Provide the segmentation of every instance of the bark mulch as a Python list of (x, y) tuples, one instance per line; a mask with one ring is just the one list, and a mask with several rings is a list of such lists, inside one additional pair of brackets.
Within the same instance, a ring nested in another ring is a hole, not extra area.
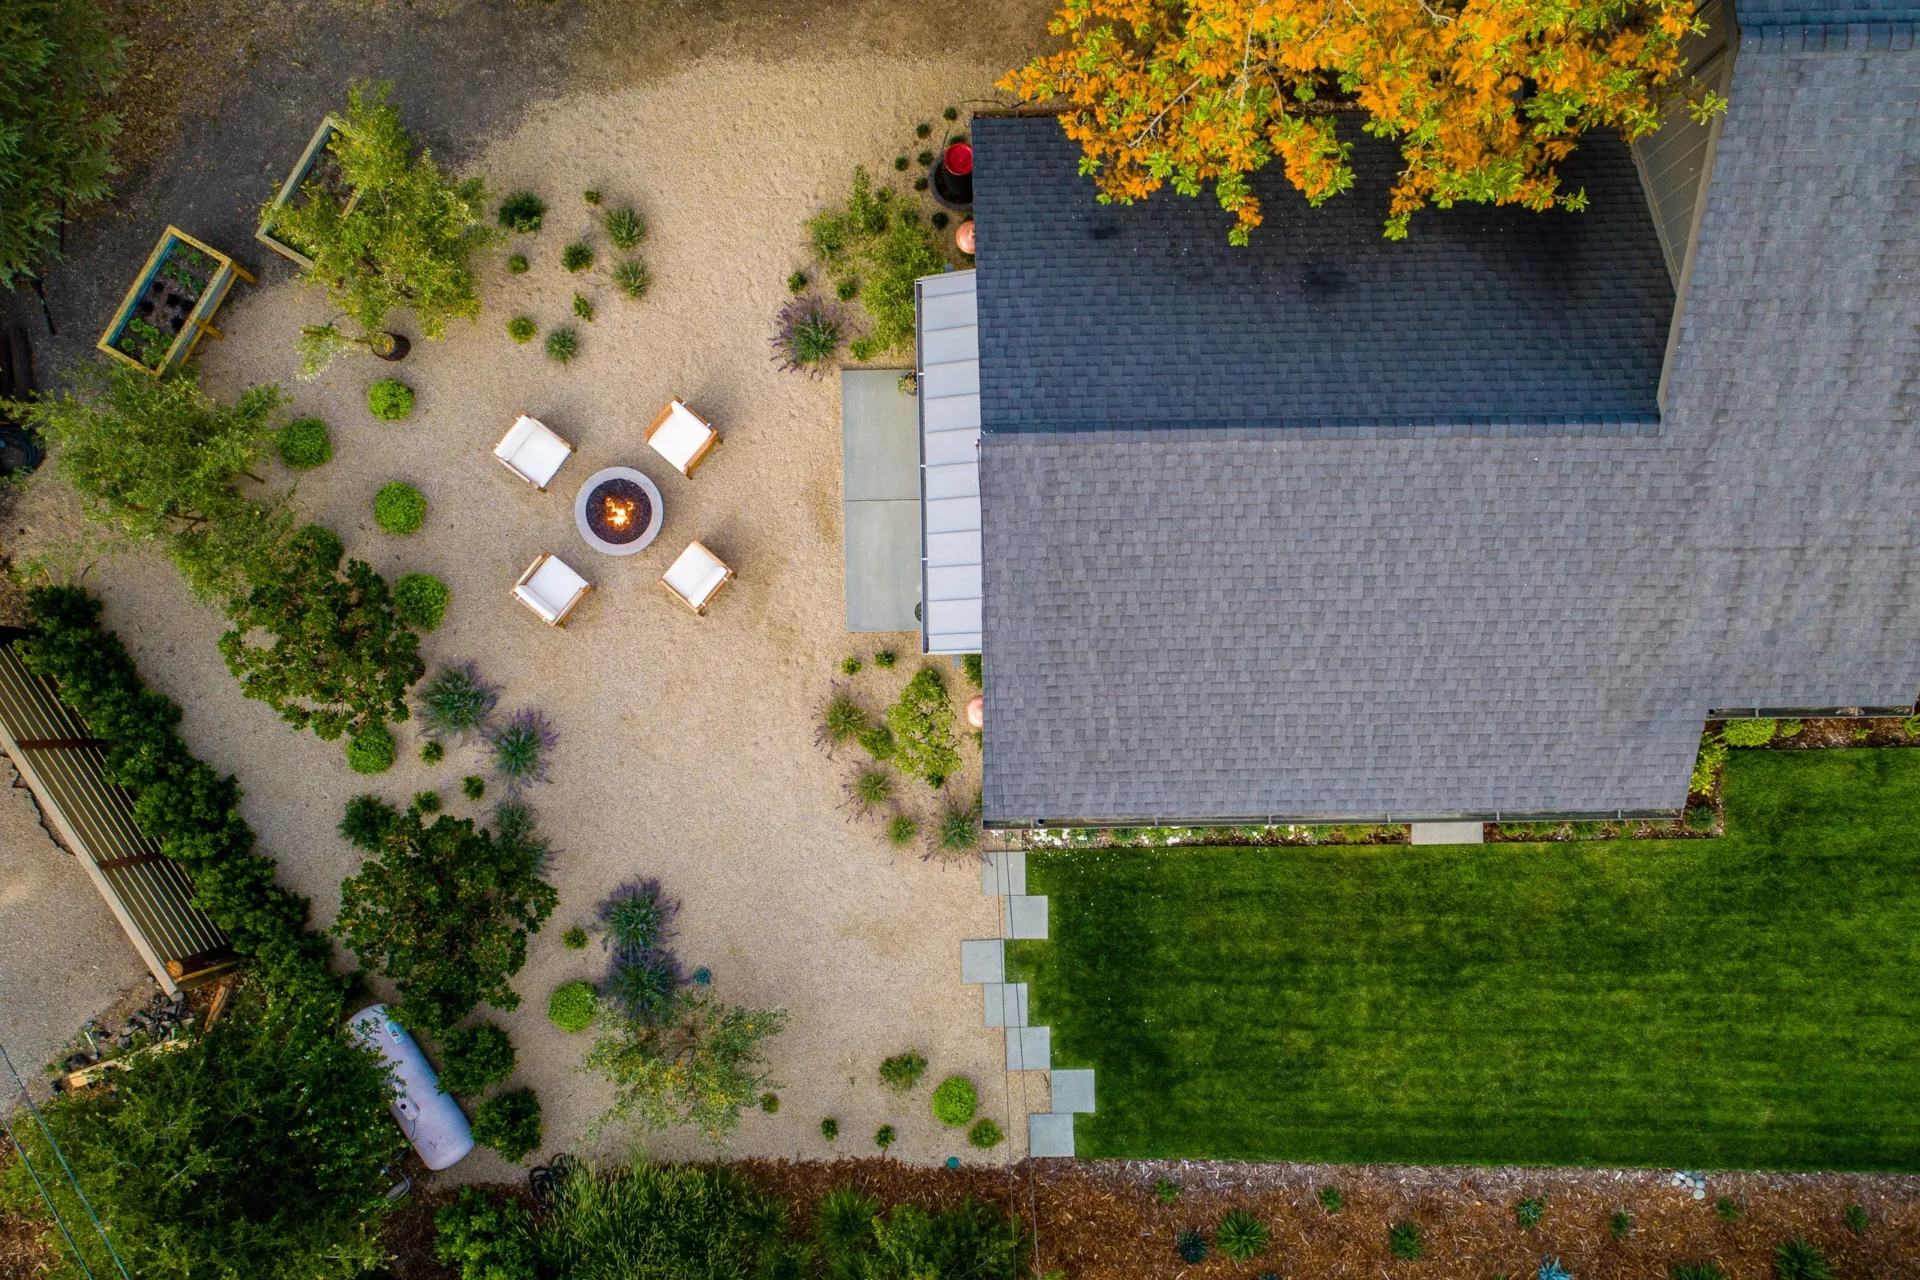
[[(791, 1205), (796, 1229), (806, 1230), (814, 1203), (835, 1186), (851, 1185), (888, 1202), (943, 1209), (968, 1196), (1000, 1205), (1039, 1225), (1038, 1269), (1074, 1280), (1254, 1280), (1266, 1274), (1285, 1280), (1381, 1277), (1531, 1280), (1544, 1257), (1556, 1255), (1575, 1280), (1666, 1279), (1670, 1265), (1715, 1260), (1732, 1280), (1771, 1280), (1773, 1248), (1798, 1233), (1826, 1250), (1844, 1280), (1920, 1274), (1920, 1177), (1756, 1174), (1711, 1175), (1704, 1201), (1671, 1184), (1671, 1173), (1635, 1170), (1502, 1169), (1130, 1161), (1030, 1162), (1004, 1169), (968, 1167), (952, 1171), (875, 1158), (832, 1162), (744, 1161), (728, 1167)], [(1242, 1265), (1215, 1254), (1199, 1266), (1184, 1265), (1173, 1252), (1176, 1233), (1194, 1227), (1211, 1235), (1223, 1214), (1238, 1207), (1253, 1213), (1273, 1229), (1268, 1253)], [(389, 1222), (396, 1280), (449, 1280), (431, 1256), (432, 1218), (446, 1193), (416, 1194)], [(1426, 1252), (1416, 1263), (1393, 1259), (1386, 1245), (1390, 1224), (1417, 1221)], [(1540, 1227), (1524, 1232), (1515, 1223), (1515, 1204), (1526, 1196), (1546, 1199)], [(1845, 1209), (1856, 1202), (1869, 1214), (1866, 1229), (1856, 1237), (1845, 1225)], [(1338, 1185), (1346, 1203), (1337, 1215), (1322, 1209), (1317, 1192)], [(1182, 1188), (1171, 1204), (1159, 1204), (1154, 1185), (1163, 1176)], [(1615, 1212), (1631, 1214), (1632, 1229), (1618, 1238), (1611, 1230)], [(1740, 1210), (1732, 1222), (1715, 1212), (1723, 1195)]]

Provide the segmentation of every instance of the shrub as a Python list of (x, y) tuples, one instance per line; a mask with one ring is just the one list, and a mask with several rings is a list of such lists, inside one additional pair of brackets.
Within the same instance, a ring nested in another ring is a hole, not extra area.
[(956, 1075), (945, 1080), (934, 1091), (931, 1102), (932, 1113), (939, 1122), (948, 1127), (962, 1127), (972, 1121), (978, 1109), (978, 1096), (972, 1082), (965, 1077)]
[(506, 723), (492, 732), (487, 740), (496, 773), (500, 776), (511, 795), (531, 784), (546, 780), (546, 755), (557, 741), (557, 735), (545, 717), (533, 709), (522, 709), (510, 716)]
[(916, 159), (919, 165), (923, 167), (931, 167), (935, 158), (934, 153), (930, 150), (922, 150), (917, 154)]
[(1004, 1135), (996, 1122), (991, 1118), (981, 1118), (969, 1129), (967, 1139), (970, 1145), (978, 1149), (987, 1150), (997, 1146), (1004, 1140)]
[(1338, 1214), (1344, 1209), (1344, 1197), (1340, 1188), (1333, 1184), (1326, 1184), (1319, 1188), (1317, 1195), (1318, 1200), (1323, 1209), (1330, 1214)]
[(896, 1140), (895, 1131), (891, 1125), (881, 1125), (874, 1135), (874, 1143), (884, 1154)]
[(576, 332), (568, 327), (557, 327), (549, 333), (544, 345), (545, 354), (551, 359), (563, 365), (570, 363), (578, 355), (578, 338)]
[(589, 940), (589, 935), (583, 927), (573, 926), (567, 929), (562, 936), (563, 946), (569, 950), (583, 950), (587, 947)]
[(592, 267), (594, 260), (592, 248), (583, 241), (575, 241), (564, 248), (562, 256), (562, 265), (567, 272), (577, 274)]
[(921, 139), (925, 139), (929, 137), (932, 129), (930, 122), (922, 122), (915, 127), (915, 136)]
[(856, 297), (859, 291), (859, 284), (856, 277), (849, 275), (835, 283), (835, 296), (842, 301), (851, 301)]
[(610, 1080), (615, 1086), (614, 1103), (598, 1123), (634, 1121), (652, 1129), (690, 1122), (708, 1141), (719, 1144), (737, 1127), (740, 1110), (756, 1101), (767, 1082), (762, 1056), (764, 1040), (778, 1033), (786, 1018), (783, 1012), (726, 1006), (698, 986), (677, 988), (666, 1008), (648, 1021), (616, 1016), (587, 1054), (585, 1066)]
[(851, 676), (857, 674), (862, 668), (863, 664), (861, 659), (857, 656), (848, 656), (842, 660), (840, 668), (843, 675)]
[(910, 162), (909, 157), (903, 154), (896, 157), (893, 163), (894, 167), (897, 172), (904, 172), (909, 168)]
[(523, 829), (483, 830), (471, 820), (441, 814), (429, 826), (418, 813), (402, 812), (374, 796), (361, 796), (349, 803), (338, 831), (354, 846), (371, 855), (341, 886), (341, 908), (332, 929), (364, 964), (376, 965), (398, 987), (400, 1020), (431, 1035), (444, 1035), (481, 1001), (507, 1011), (520, 1003), (509, 982), (525, 963), (527, 936), (539, 929), (557, 904), (557, 892), (538, 875), (546, 850)]
[(1712, 804), (1699, 804), (1686, 809), (1684, 817), (1684, 824), (1688, 829), (1698, 832), (1704, 832), (1712, 830), (1718, 817)]
[(508, 1033), (496, 1024), (484, 1021), (471, 1026), (458, 1028), (447, 1033), (442, 1044), (438, 1084), (440, 1092), (465, 1097), (478, 1096), (491, 1086), (505, 1083), (512, 1076), (516, 1063), (516, 1053)]
[(1009, 1220), (994, 1207), (968, 1199), (942, 1213), (930, 1213), (912, 1205), (897, 1205), (883, 1216), (874, 1200), (844, 1187), (823, 1198), (815, 1214), (813, 1251), (820, 1259), (825, 1277), (911, 1277), (982, 1280), (1016, 1280), (1026, 1272), (1021, 1263), (1028, 1241), (1016, 1220)]
[[(873, 338), (877, 350), (891, 350), (908, 342), (914, 331), (913, 284), (917, 278), (939, 272), (947, 265), (911, 201), (895, 199), (890, 189), (874, 190), (866, 169), (857, 168), (846, 204), (817, 215), (806, 224), (815, 254), (841, 274), (857, 275), (862, 281), (861, 304), (873, 322)], [(915, 181), (916, 190), (927, 189), (924, 177)]]
[(384, 772), (394, 764), (396, 757), (396, 743), (386, 725), (375, 722), (368, 725), (350, 738), (346, 750), (347, 761), (351, 770), (360, 774), (376, 774)]
[(543, 1275), (574, 1277), (627, 1277), (650, 1280), (705, 1277), (714, 1280), (736, 1280), (755, 1273), (754, 1263), (776, 1244), (782, 1219), (780, 1206), (755, 1192), (728, 1170), (642, 1165), (607, 1173), (578, 1169), (558, 1186), (537, 1238)]
[(1634, 1220), (1631, 1214), (1624, 1211), (1616, 1211), (1612, 1216), (1610, 1222), (1610, 1233), (1614, 1239), (1619, 1240), (1631, 1234), (1634, 1228)]
[(1270, 1242), (1270, 1227), (1243, 1210), (1233, 1210), (1224, 1216), (1216, 1230), (1215, 1239), (1220, 1252), (1229, 1258), (1241, 1262), (1249, 1261), (1266, 1251)]
[(1791, 738), (1799, 735), (1804, 730), (1804, 721), (1796, 719), (1787, 719), (1778, 721), (1778, 737), (1783, 738)]
[(515, 233), (530, 234), (540, 230), (547, 207), (544, 202), (537, 194), (522, 190), (509, 195), (500, 205), (497, 216), (500, 225)]
[(443, 806), (442, 799), (436, 791), (424, 790), (416, 793), (410, 807), (411, 811), (420, 814), (431, 814), (440, 811)]
[(905, 772), (916, 775), (937, 788), (961, 764), (951, 730), (952, 713), (945, 686), (937, 667), (925, 666), (909, 682), (897, 703), (887, 711), (886, 722), (896, 739), (893, 762)]
[(1730, 1196), (1720, 1196), (1715, 1203), (1715, 1213), (1723, 1221), (1731, 1223), (1738, 1220), (1742, 1215), (1743, 1211), (1740, 1205)]
[(426, 500), (415, 488), (402, 482), (394, 481), (383, 485), (376, 495), (374, 506), (376, 523), (384, 531), (398, 535), (407, 535), (418, 531), (422, 525), (426, 508)]
[(462, 793), (469, 801), (478, 801), (484, 797), (486, 786), (484, 778), (479, 775), (468, 775), (462, 779)]
[(881, 650), (874, 655), (874, 663), (877, 668), (886, 669), (891, 669), (897, 664), (897, 654), (891, 650)]
[(1849, 1231), (1856, 1236), (1863, 1234), (1868, 1224), (1868, 1215), (1863, 1206), (1857, 1203), (1852, 1203), (1846, 1207), (1844, 1215), (1844, 1222)]
[(1194, 1229), (1184, 1229), (1177, 1233), (1175, 1240), (1175, 1252), (1182, 1261), (1190, 1265), (1198, 1265), (1205, 1262), (1209, 1254), (1209, 1244), (1204, 1234)]
[(420, 756), (423, 763), (430, 765), (438, 764), (444, 757), (445, 753), (444, 745), (437, 739), (430, 738), (421, 745)]
[(930, 223), (935, 230), (943, 230), (949, 225), (951, 218), (945, 210), (935, 210), (930, 217)]
[(854, 360), (862, 362), (871, 360), (881, 352), (877, 342), (869, 336), (861, 336), (853, 339), (849, 345), (849, 352)]
[(1389, 1228), (1388, 1241), (1389, 1252), (1396, 1258), (1408, 1261), (1418, 1260), (1424, 1254), (1424, 1246), (1417, 1222), (1409, 1220), (1394, 1224)]
[(860, 812), (864, 814), (890, 800), (893, 794), (892, 776), (882, 768), (864, 768), (856, 772), (847, 789), (850, 797)]
[(458, 1269), (462, 1280), (535, 1280), (532, 1222), (527, 1210), (510, 1196), (497, 1197), (475, 1186), (465, 1186), (435, 1217), (434, 1256), (447, 1267)]
[(890, 729), (885, 724), (875, 724), (861, 731), (858, 735), (858, 743), (874, 760), (883, 762), (892, 759), (895, 749), (894, 737)]
[(831, 1117), (823, 1119), (820, 1124), (820, 1132), (825, 1141), (831, 1142), (837, 1139), (839, 1128), (837, 1120)]
[(776, 320), (776, 333), (770, 340), (775, 349), (774, 358), (783, 370), (804, 372), (816, 377), (823, 377), (845, 341), (846, 322), (836, 306), (812, 295), (791, 298), (782, 308)]
[(583, 200), (591, 206), (597, 206), (601, 204), (602, 200), (602, 192), (597, 189), (588, 189), (583, 192)]
[(650, 272), (643, 262), (636, 260), (626, 260), (617, 265), (612, 274), (613, 283), (632, 300), (640, 300), (648, 293), (651, 283)]
[(571, 981), (556, 989), (550, 998), (548, 1013), (550, 1020), (569, 1034), (585, 1030), (593, 1021), (598, 1011), (597, 995), (586, 981)]
[(518, 1162), (538, 1147), (541, 1139), (541, 1106), (533, 1089), (524, 1087), (502, 1093), (481, 1103), (474, 1114), (471, 1130), (476, 1143), (494, 1150), (510, 1162)]
[(316, 468), (331, 460), (332, 447), (328, 430), (324, 421), (313, 416), (291, 421), (277, 433), (276, 442), (279, 455), (284, 464), (293, 470), (304, 470)]
[(1714, 735), (1703, 736), (1689, 784), (1690, 793), (1705, 795), (1711, 793), (1720, 769), (1725, 761), (1728, 749), (1725, 743)]
[(651, 1024), (671, 1012), (681, 979), (677, 960), (670, 953), (652, 948), (616, 948), (612, 966), (604, 984), (604, 995), (634, 1021)]
[(1774, 738), (1778, 723), (1772, 718), (1731, 719), (1725, 723), (1722, 733), (1724, 741), (1731, 747), (1758, 747), (1766, 745)]
[(1776, 1247), (1774, 1253), (1774, 1268), (1778, 1280), (1834, 1280), (1834, 1273), (1827, 1255), (1817, 1246), (1806, 1240), (1803, 1236), (1798, 1235)]
[(509, 256), (507, 263), (507, 268), (510, 274), (524, 274), (530, 269), (529, 259), (524, 255), (515, 253)]
[(867, 714), (846, 689), (836, 687), (821, 715), (820, 739), (830, 746), (839, 745), (861, 734), (868, 726)]
[(780, 1105), (778, 1096), (771, 1092), (766, 1092), (761, 1095), (760, 1104), (761, 1110), (768, 1114), (774, 1114), (778, 1112)]
[(438, 628), (444, 618), (451, 594), (445, 583), (435, 576), (423, 573), (410, 573), (399, 577), (393, 588), (395, 610), (402, 621), (421, 632), (430, 632)]
[[(381, 1172), (406, 1146), (388, 1115), (385, 1071), (379, 1057), (341, 1034), (337, 1004), (272, 999), (253, 982), (243, 980), (221, 1021), (166, 1053), (136, 1055), (108, 1089), (63, 1095), (40, 1105), (46, 1130), (22, 1125), (13, 1130), (37, 1170), (70, 1168), (130, 1274), (142, 1277), (249, 1275), (350, 1280), (385, 1260), (380, 1237), (388, 1180)], [(98, 1235), (78, 1227), (89, 1218), (70, 1182), (58, 1174), (45, 1178), (44, 1193), (69, 1225), (86, 1269), (96, 1278), (120, 1274)], [(23, 1161), (9, 1159), (0, 1197), (39, 1216), (41, 1201)]]
[(949, 106), (943, 110), (943, 118), (949, 122), (956, 121), (958, 117), (958, 109), (954, 106)]
[(980, 840), (980, 810), (977, 804), (964, 809), (949, 806), (941, 815), (938, 828), (937, 845), (942, 852), (963, 852), (975, 848)]
[(591, 301), (581, 294), (576, 293), (573, 298), (572, 306), (573, 314), (586, 322), (591, 323), (594, 318), (594, 309)]
[(1561, 1266), (1560, 1261), (1557, 1257), (1548, 1257), (1543, 1259), (1536, 1272), (1536, 1280), (1572, 1280), (1571, 1275)]
[(889, 819), (887, 830), (888, 843), (896, 847), (904, 847), (913, 841), (918, 832), (918, 822), (908, 814), (897, 813)]
[(373, 416), (385, 421), (401, 421), (409, 417), (414, 405), (414, 394), (411, 388), (397, 379), (387, 378), (378, 381), (371, 385), (368, 392), (368, 407)]
[(1170, 1205), (1178, 1199), (1181, 1193), (1181, 1187), (1170, 1179), (1163, 1175), (1156, 1179), (1154, 1186), (1155, 1201), (1162, 1206)]
[(646, 226), (633, 209), (629, 207), (612, 211), (605, 216), (605, 228), (609, 240), (616, 248), (624, 251), (633, 249), (646, 238)]
[(1537, 1228), (1543, 1217), (1546, 1205), (1545, 1197), (1526, 1197), (1517, 1202), (1515, 1206), (1516, 1223), (1521, 1230), (1532, 1230)]
[(464, 735), (484, 728), (497, 702), (498, 689), (482, 680), (474, 663), (442, 665), (420, 691), (418, 702), (422, 723), (429, 732)]
[(882, 1083), (894, 1091), (903, 1093), (911, 1091), (924, 1075), (927, 1065), (926, 1059), (916, 1050), (910, 1049), (902, 1053), (884, 1059), (879, 1068), (879, 1077)]
[(538, 331), (536, 323), (530, 318), (525, 316), (517, 316), (507, 321), (506, 330), (511, 339), (518, 344), (524, 344), (530, 341), (536, 336)]
[(1727, 1280), (1726, 1274), (1714, 1261), (1705, 1261), (1697, 1264), (1673, 1264), (1669, 1270), (1670, 1280)]
[(809, 283), (809, 278), (804, 272), (796, 271), (789, 275), (786, 286), (791, 294), (798, 294), (804, 291)]

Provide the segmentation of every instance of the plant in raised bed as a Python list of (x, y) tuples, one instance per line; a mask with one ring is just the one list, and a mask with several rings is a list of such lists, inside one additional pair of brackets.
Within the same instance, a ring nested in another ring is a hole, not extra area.
[(216, 333), (207, 322), (236, 278), (253, 279), (220, 253), (169, 225), (119, 307), (97, 346), (117, 358), (159, 376), (183, 362), (202, 333)]
[(436, 630), (444, 618), (452, 594), (446, 584), (435, 576), (423, 573), (411, 573), (400, 576), (394, 586), (395, 607), (403, 622), (423, 632)]
[(482, 180), (450, 178), (402, 125), (398, 111), (386, 101), (390, 85), (353, 84), (343, 126), (327, 143), (345, 183), (358, 193), (348, 209), (331, 199), (312, 199), (298, 209), (284, 209), (275, 222), (276, 232), (307, 248), (313, 261), (302, 277), (322, 287), (364, 336), (384, 332), (388, 313), (398, 308), (413, 311), (423, 336), (439, 339), (453, 318), (473, 318), (479, 311), (477, 288), (469, 263), (473, 252), (495, 242), (501, 234), (485, 222), (486, 194)]

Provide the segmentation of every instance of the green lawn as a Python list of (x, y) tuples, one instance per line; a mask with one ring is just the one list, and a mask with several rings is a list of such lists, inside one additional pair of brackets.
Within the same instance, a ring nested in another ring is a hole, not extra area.
[(1054, 1065), (1095, 1067), (1099, 1111), (1076, 1122), (1079, 1154), (1099, 1156), (1877, 1170), (1920, 1170), (1920, 749), (1733, 753), (1725, 777), (1729, 834), (1716, 840), (1426, 848), (1376, 847), (1031, 853), (1028, 892), (1050, 895), (1051, 940), (1013, 944), (1016, 971), (1031, 983), (1032, 1022), (1052, 1025)]

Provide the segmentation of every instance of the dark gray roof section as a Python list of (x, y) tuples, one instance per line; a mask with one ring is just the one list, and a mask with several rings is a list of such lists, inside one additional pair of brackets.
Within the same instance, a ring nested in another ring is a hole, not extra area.
[(975, 120), (983, 422), (987, 431), (1129, 427), (1240, 432), (1279, 428), (1634, 427), (1657, 424), (1656, 392), (1674, 298), (1656, 231), (1629, 152), (1617, 139), (1589, 139), (1563, 169), (1565, 182), (1590, 194), (1588, 213), (1547, 215), (1476, 205), (1417, 214), (1411, 239), (1397, 245), (1381, 235), (1399, 152), (1349, 122), (1356, 188), (1312, 211), (1275, 164), (1252, 179), (1266, 216), (1247, 249), (1228, 244), (1231, 220), (1209, 196), (1192, 200), (1167, 191), (1132, 206), (1100, 206), (1091, 179), (1076, 175), (1077, 147), (1050, 117)]
[[(1908, 704), (1920, 686), (1920, 537), (1910, 497), (1920, 486), (1920, 218), (1920, 53), (1772, 53), (1750, 41), (1740, 49), (1659, 434), (1608, 438), (1337, 439), (1277, 434), (1237, 439), (1062, 432), (990, 433), (984, 439), (986, 684), (985, 817), (996, 825), (1027, 820), (1397, 816), (1672, 809), (1682, 805), (1702, 717), (1709, 707)], [(1056, 305), (1072, 256), (1035, 281), (1030, 306)], [(994, 245), (983, 213), (980, 276), (984, 299)], [(980, 164), (990, 169), (994, 131), (983, 130)], [(1277, 341), (1247, 361), (1284, 359)]]
[(1733, 0), (1742, 30), (1752, 33), (1755, 28), (1785, 26), (1845, 26), (1863, 24), (1912, 23), (1920, 19), (1920, 5), (1891, 0), (1788, 0)]

